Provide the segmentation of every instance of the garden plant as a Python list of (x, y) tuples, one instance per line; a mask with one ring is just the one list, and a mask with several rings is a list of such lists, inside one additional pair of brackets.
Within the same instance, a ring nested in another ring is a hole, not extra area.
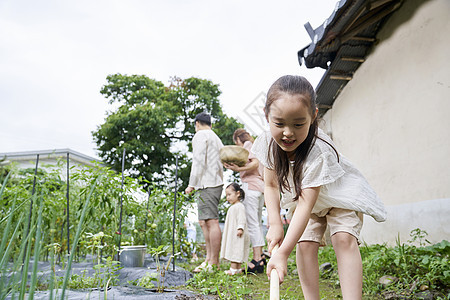
[[(172, 243), (172, 215), (174, 194), (149, 185), (153, 188), (150, 194), (142, 190), (139, 180), (126, 178), (122, 189), (119, 175), (106, 167), (99, 166), (82, 168), (71, 167), (69, 234), (67, 234), (66, 197), (67, 187), (62, 171), (63, 161), (55, 167), (23, 170), (10, 166), (0, 168), (0, 231), (1, 235), (0, 252), (0, 299), (10, 297), (22, 299), (27, 293), (32, 300), (34, 291), (48, 288), (52, 299), (58, 291), (62, 297), (67, 288), (102, 288), (106, 290), (108, 286), (116, 284), (118, 264), (117, 257), (119, 236), (121, 236), (121, 245), (147, 245), (147, 250)], [(186, 233), (183, 226), (187, 208), (193, 200), (180, 194), (178, 198), (179, 206), (174, 224), (178, 236), (175, 245), (176, 252), (180, 252), (186, 243)], [(89, 258), (95, 275), (71, 274), (71, 266), (74, 261), (84, 261)], [(50, 262), (52, 272), (47, 279), (38, 278), (38, 267), (40, 261)], [(119, 233), (119, 216), (120, 210), (119, 199), (123, 196), (123, 223)], [(65, 269), (65, 276), (56, 276), (56, 269)]]
[[(416, 229), (411, 232), (411, 239), (406, 243), (401, 243), (399, 239), (394, 247), (384, 244), (362, 245), (360, 249), (363, 263), (363, 299), (450, 299), (450, 271), (449, 266), (450, 244), (447, 240), (431, 245), (426, 239), (426, 231)], [(266, 274), (251, 274), (236, 276), (228, 276), (219, 270), (214, 273), (204, 273), (197, 274), (187, 283), (188, 287), (199, 293), (216, 295), (221, 299), (269, 299), (269, 286)], [(333, 248), (329, 246), (319, 248), (319, 265), (329, 264), (328, 268), (321, 269), (320, 282), (321, 299), (342, 299), (337, 271), (337, 263)], [(303, 299), (296, 268), (295, 259), (295, 252), (292, 252), (288, 260), (288, 273), (283, 283), (280, 287), (280, 299)], [(383, 285), (378, 281), (386, 274), (396, 279), (389, 285)], [(223, 262), (219, 269), (224, 270), (229, 269), (229, 264)], [(192, 268), (188, 264), (185, 268)]]
[[(123, 245), (147, 245), (148, 254), (153, 255), (158, 266), (156, 272), (149, 272), (134, 284), (147, 288), (155, 287), (160, 291), (165, 290), (164, 278), (175, 254), (171, 252), (174, 193), (147, 182), (150, 191), (142, 191), (142, 180), (125, 179), (122, 190), (119, 175), (107, 167), (71, 168), (70, 209), (70, 232), (67, 236), (66, 193), (67, 186), (61, 170), (63, 163), (55, 167), (35, 170), (21, 170), (11, 166), (0, 168), (0, 298), (31, 299), (37, 290), (49, 290), (49, 299), (63, 298), (68, 289), (96, 288), (107, 297), (108, 287), (116, 285), (118, 267), (117, 257), (119, 234)], [(426, 232), (420, 229), (414, 229), (408, 242), (401, 242), (399, 237), (396, 245), (361, 245), (364, 274), (364, 299), (421, 299), (427, 296), (436, 299), (450, 299), (450, 272), (449, 267), (450, 243), (446, 240), (433, 244), (429, 243)], [(179, 288), (222, 299), (268, 299), (269, 287), (266, 274), (227, 276), (222, 272), (230, 267), (224, 261), (214, 273), (199, 273)], [(190, 253), (183, 223), (193, 199), (180, 194), (175, 224), (176, 235), (175, 252), (178, 265), (190, 271), (193, 267), (189, 262)], [(321, 270), (321, 297), (325, 299), (340, 299), (340, 293), (335, 256), (332, 247), (327, 246), (319, 249), (319, 264), (329, 263), (329, 267)], [(280, 289), (281, 299), (302, 299), (301, 289), (296, 272), (295, 257), (293, 252), (288, 261), (288, 274)], [(93, 273), (71, 274), (71, 266), (76, 261), (89, 261)], [(38, 265), (39, 261), (49, 261), (51, 272), (46, 278), (38, 278)], [(118, 232), (120, 207), (119, 200), (122, 195), (124, 205), (122, 230)], [(382, 276), (390, 276), (392, 283), (387, 285), (379, 282)], [(202, 256), (202, 245), (197, 245), (197, 253)], [(57, 275), (57, 269), (64, 269), (64, 276)], [(164, 256), (170, 258), (164, 262), (159, 259)]]
[(152, 288), (156, 285), (154, 284), (155, 280), (157, 283), (156, 287), (156, 291), (163, 292), (165, 288), (164, 283), (166, 273), (169, 268), (172, 261), (173, 257), (179, 254), (170, 255), (168, 260), (165, 264), (161, 262), (160, 257), (163, 256), (167, 256), (170, 245), (161, 245), (157, 247), (149, 249), (149, 253), (155, 258), (156, 266), (156, 272), (151, 273), (147, 273), (140, 279), (138, 281), (137, 285), (143, 287), (148, 288)]

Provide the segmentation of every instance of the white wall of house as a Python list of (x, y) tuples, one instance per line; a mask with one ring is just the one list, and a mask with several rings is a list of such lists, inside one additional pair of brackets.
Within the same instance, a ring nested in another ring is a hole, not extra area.
[(60, 167), (62, 179), (65, 180), (67, 173), (67, 153), (69, 153), (69, 168), (81, 169), (87, 166), (95, 166), (95, 163), (102, 163), (96, 159), (70, 149), (56, 149), (54, 150), (43, 150), (33, 151), (0, 153), (0, 165), (14, 164), (17, 168), (24, 169), (35, 169), (37, 158), (38, 153), (39, 157), (38, 167), (49, 170), (58, 168), (57, 165), (59, 163), (61, 167)]
[(388, 209), (388, 221), (378, 224), (369, 217), (365, 218), (362, 237), (368, 243), (394, 243), (399, 234), (402, 241), (408, 240), (410, 231), (418, 227), (428, 232), (430, 242), (436, 242), (450, 238), (450, 114), (450, 5), (449, 0), (407, 0), (391, 17), (376, 37), (380, 40), (337, 98), (332, 108), (324, 116), (324, 126), (330, 131), (339, 150), (359, 167), (382, 199)]

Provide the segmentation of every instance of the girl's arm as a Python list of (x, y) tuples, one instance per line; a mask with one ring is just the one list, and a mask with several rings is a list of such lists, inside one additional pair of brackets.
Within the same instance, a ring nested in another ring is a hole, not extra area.
[(309, 220), (311, 213), (312, 209), (314, 206), (318, 197), (320, 190), (320, 186), (315, 188), (309, 188), (302, 190), (302, 193), (298, 200), (298, 202), (290, 224), (288, 229), (284, 240), (278, 251), (283, 254), (289, 256), (295, 246), (303, 233)]
[(244, 232), (244, 228), (245, 228), (247, 222), (246, 217), (245, 209), (243, 205), (242, 205), (239, 210), (235, 211), (236, 212), (237, 226), (237, 236), (240, 237), (241, 237)]
[(316, 202), (320, 191), (320, 187), (316, 187), (314, 188), (307, 188), (302, 190), (302, 193), (298, 200), (297, 205), (290, 224), (285, 237), (279, 249), (271, 258), (267, 267), (267, 273), (269, 277), (272, 268), (276, 268), (281, 282), (283, 281), (285, 273), (287, 275), (287, 259), (303, 233), (306, 227), (310, 217), (312, 209)]
[(265, 168), (264, 173), (264, 179), (265, 185), (264, 194), (265, 202), (268, 214), (269, 229), (266, 237), (268, 244), (268, 251), (271, 252), (274, 246), (281, 243), (283, 241), (284, 233), (283, 225), (281, 220), (280, 211), (280, 194), (276, 176), (275, 171), (267, 168)]

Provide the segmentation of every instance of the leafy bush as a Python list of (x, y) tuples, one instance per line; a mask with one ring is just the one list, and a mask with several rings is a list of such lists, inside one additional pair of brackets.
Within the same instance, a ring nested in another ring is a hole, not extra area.
[(384, 289), (378, 282), (379, 278), (385, 275), (390, 275), (399, 278), (398, 282), (393, 285), (390, 289), (399, 290), (406, 290), (410, 292), (415, 292), (421, 286), (428, 286), (432, 289), (439, 290), (444, 290), (449, 288), (450, 276), (450, 272), (448, 268), (449, 262), (450, 243), (445, 240), (437, 244), (430, 246), (422, 247), (418, 247), (411, 245), (397, 243), (396, 247), (389, 247), (382, 245), (365, 246), (361, 248), (361, 252), (363, 259), (365, 286), (364, 284), (365, 292), (372, 294), (378, 293)]
[[(450, 272), (449, 267), (450, 244), (446, 239), (437, 244), (425, 246), (427, 242), (426, 237), (426, 232), (419, 229), (416, 229), (411, 232), (411, 239), (408, 244), (397, 242), (396, 247), (389, 247), (385, 244), (367, 245), (360, 246), (363, 266), (363, 278), (364, 282), (363, 287), (364, 294), (380, 294), (385, 288), (379, 283), (379, 279), (385, 275), (396, 276), (399, 280), (395, 283), (389, 286), (388, 289), (400, 292), (409, 293), (417, 292), (421, 286), (426, 286), (431, 289), (444, 292), (450, 288)], [(319, 263), (331, 262), (334, 270), (321, 273), (322, 278), (329, 279), (338, 283), (337, 264), (334, 252), (332, 246), (327, 246), (319, 250)], [(419, 246), (412, 245), (413, 242), (418, 242)]]

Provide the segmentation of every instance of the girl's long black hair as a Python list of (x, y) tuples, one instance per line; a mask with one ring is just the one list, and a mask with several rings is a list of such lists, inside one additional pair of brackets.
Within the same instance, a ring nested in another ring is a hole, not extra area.
[[(310, 109), (310, 115), (313, 119), (307, 136), (304, 142), (299, 145), (295, 150), (295, 160), (293, 168), (293, 177), (295, 196), (294, 200), (300, 197), (302, 190), (301, 184), (302, 180), (302, 172), (304, 164), (309, 153), (317, 138), (331, 146), (336, 153), (339, 162), (339, 157), (338, 153), (332, 145), (318, 136), (318, 117), (315, 117), (316, 113), (316, 94), (312, 86), (304, 77), (300, 76), (287, 75), (280, 78), (272, 84), (268, 92), (265, 107), (265, 114), (267, 119), (273, 104), (282, 94), (297, 95), (299, 96), (300, 101), (305, 101)], [(274, 169), (278, 180), (280, 191), (287, 190), (291, 188), (288, 181), (289, 169), (290, 162), (287, 154), (272, 138), (268, 148), (269, 153), (268, 158), (269, 166)]]

